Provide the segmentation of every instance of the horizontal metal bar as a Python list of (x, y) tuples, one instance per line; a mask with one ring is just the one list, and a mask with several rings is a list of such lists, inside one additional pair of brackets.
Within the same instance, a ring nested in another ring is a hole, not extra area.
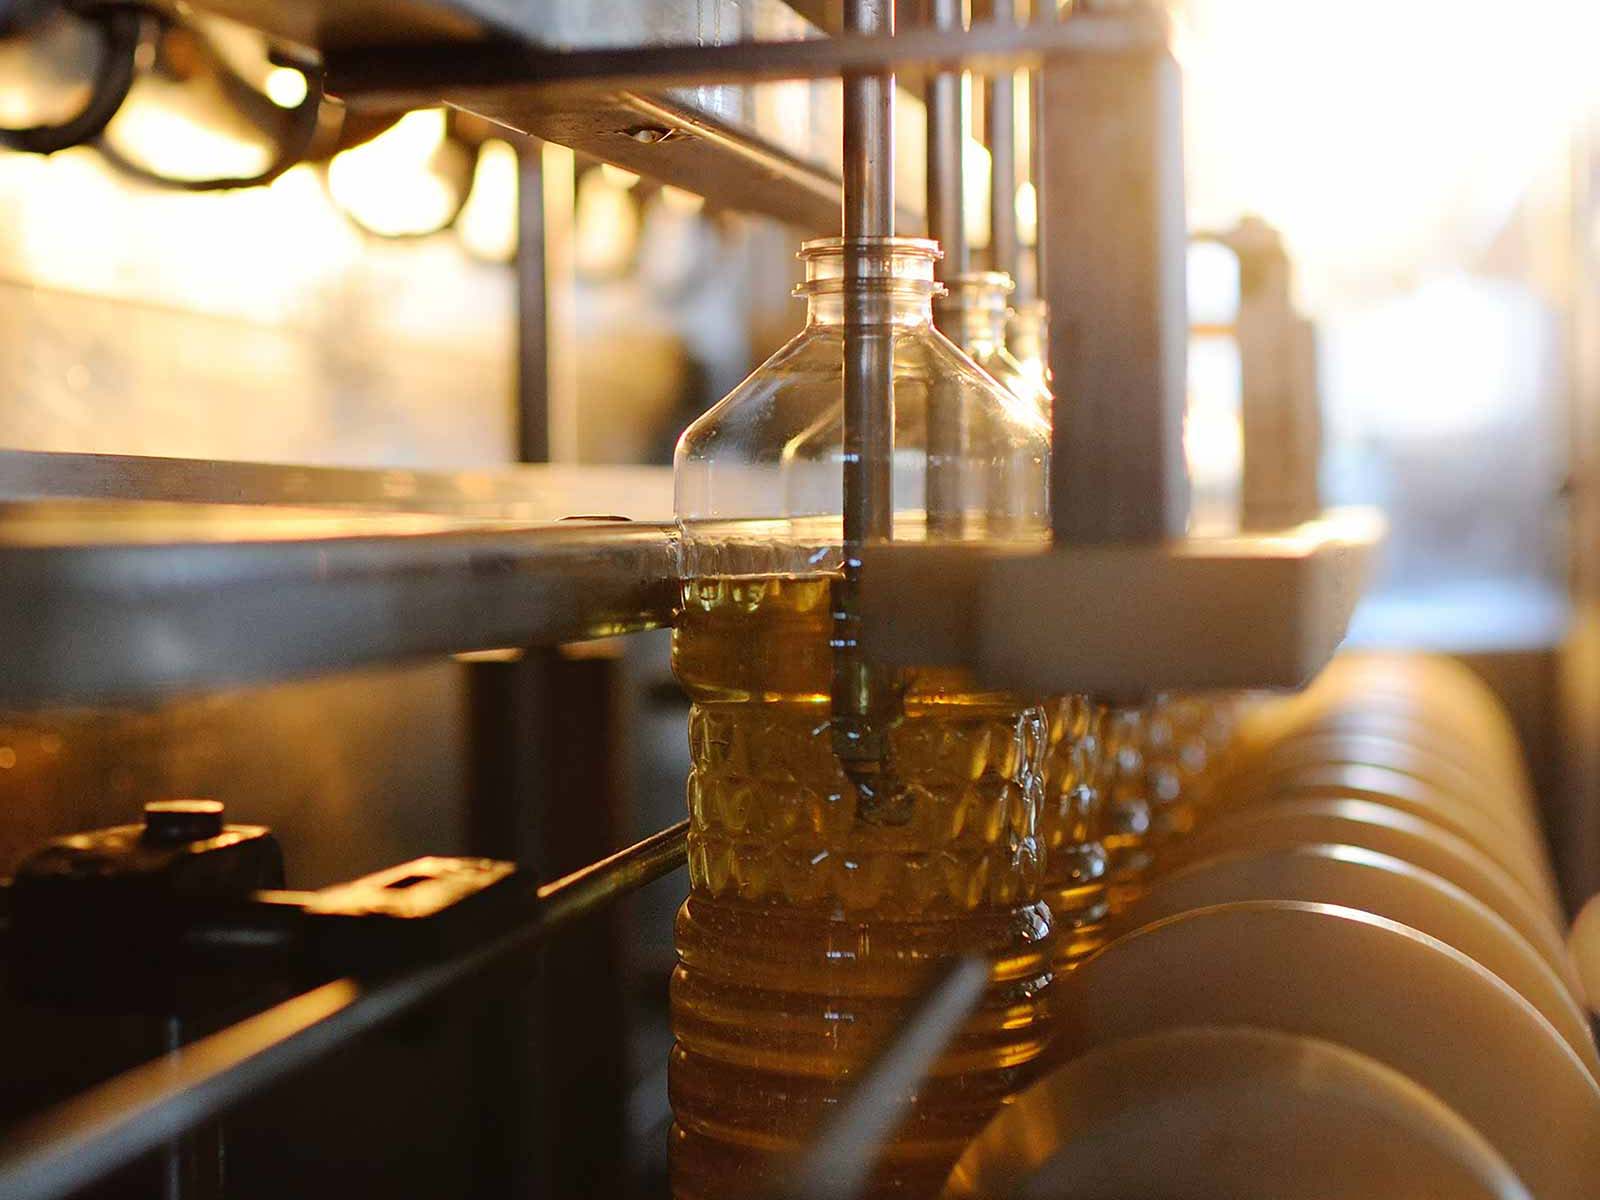
[(934, 71), (1034, 69), (1061, 57), (1118, 55), (1161, 45), (1165, 35), (1160, 21), (1140, 14), (1084, 15), (1062, 22), (1022, 26), (981, 23), (962, 33), (931, 30), (772, 42), (558, 50), (536, 49), (508, 42), (392, 47), (331, 51), (326, 59), (326, 87), (349, 102), (382, 106), (417, 106), (446, 100), (471, 108), (473, 96), (514, 88), (522, 93), (561, 98), (604, 95), (627, 90), (770, 82), (917, 68)]
[(1161, 691), (1301, 686), (1326, 663), (1343, 639), (1385, 528), (1381, 515), (1366, 509), (1337, 509), (1301, 526), (1255, 535), (1092, 546), (1057, 545), (1053, 550), (898, 543), (870, 548), (864, 555), (863, 635), (881, 657), (900, 666), (966, 666), (983, 685), (1039, 694), (1086, 693), (1132, 702)]
[(0, 694), (0, 704), (80, 702), (273, 680), (437, 654), (564, 642), (660, 627), (670, 622), (677, 598), (676, 534), (672, 524), (582, 520), (534, 524), (413, 514), (330, 512), (298, 508), (42, 501), (0, 507)]
[(534, 946), (541, 938), (619, 896), (676, 869), (685, 862), (686, 820), (592, 866), (537, 888), (536, 905), (526, 923), (457, 956), (370, 986), (352, 978), (333, 981), (86, 1091), (15, 1130), (0, 1147), (0, 1195), (10, 1200), (49, 1200), (69, 1194), (130, 1163), (168, 1141), (213, 1120), (240, 1103), (402, 1015), (480, 978), (488, 971)]
[(635, 520), (670, 521), (673, 513), (671, 468), (662, 467), (538, 464), (455, 471), (330, 466), (129, 455), (0, 450), (0, 502), (66, 499), (331, 507), (456, 514), (528, 521), (553, 521), (579, 514), (624, 516)]

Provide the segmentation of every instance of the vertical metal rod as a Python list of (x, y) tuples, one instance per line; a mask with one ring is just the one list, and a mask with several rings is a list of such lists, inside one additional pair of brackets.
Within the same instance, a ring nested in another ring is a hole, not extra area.
[[(175, 1132), (163, 1145), (160, 1156), (161, 1200), (216, 1200), (224, 1194), (224, 1136), (221, 1122), (213, 1121), (182, 1132)], [(174, 1013), (162, 1017), (162, 1041), (166, 1059), (173, 1062), (181, 1055), (188, 1039), (182, 1018)]]
[[(891, 364), (887, 343), (867, 330), (879, 302), (860, 287), (849, 287), (846, 292), (844, 531), (846, 546), (892, 536), (892, 477), (893, 409)], [(847, 280), (860, 280), (866, 272), (859, 239), (890, 237), (894, 235), (894, 201), (893, 74), (873, 76), (847, 75), (844, 80), (844, 113), (843, 230), (846, 241), (845, 267)], [(845, 17), (848, 33), (893, 33), (893, 0), (846, 0)]]
[[(1026, 84), (1029, 93), (1028, 116), (1028, 160), (1023, 166), (1026, 177), (1035, 187), (1035, 215), (1034, 246), (1031, 271), (1025, 259), (1020, 265), (1021, 269), (1014, 277), (1017, 287), (1014, 297), (1019, 307), (1038, 299), (1043, 271), (1040, 262), (1045, 242), (1042, 231), (1044, 205), (1037, 195), (1043, 175), (1041, 103), (1042, 99), (1041, 73), (1037, 68), (1026, 72)], [(1032, 0), (1029, 20), (1034, 25), (1053, 23), (1058, 19), (1056, 0)], [(1048, 358), (1048, 347), (1041, 348)]]
[(521, 462), (544, 462), (550, 459), (549, 414), (548, 309), (547, 305), (544, 186), (541, 142), (524, 145), (518, 156), (518, 239), (516, 265), (517, 295), (517, 378), (515, 458)]
[[(963, 78), (960, 72), (945, 71), (929, 76), (926, 93), (926, 202), (929, 237), (939, 242), (944, 254), (939, 275), (948, 281), (971, 269), (965, 224), (964, 179), (965, 112)], [(929, 536), (956, 538), (962, 535), (964, 510), (961, 493), (962, 415), (956, 390), (936, 379), (928, 395), (926, 469), (926, 508)], [(927, 15), (930, 26), (939, 31), (960, 31), (963, 23), (963, 0), (929, 0)], [(955, 341), (960, 342), (958, 306), (935, 304), (935, 324)]]
[[(162, 1152), (162, 1200), (184, 1200), (185, 1158), (185, 1135), (177, 1135), (165, 1143)], [(169, 1015), (164, 1022), (164, 1049), (169, 1057), (176, 1055), (181, 1049), (184, 1041), (179, 1018)]]
[[(991, 262), (994, 270), (1006, 272), (1015, 279), (1019, 272), (1020, 245), (1016, 217), (1017, 165), (1015, 119), (1014, 71), (1002, 70), (991, 76), (985, 115), (989, 150), (991, 157)], [(1017, 12), (1016, 0), (992, 0), (995, 24), (1015, 24)]]
[[(893, 537), (892, 471), (894, 410), (892, 385), (893, 343), (886, 322), (878, 321), (883, 297), (859, 285), (868, 271), (862, 239), (890, 237), (894, 232), (893, 75), (845, 75), (843, 83), (843, 225), (846, 275), (843, 389), (843, 574), (834, 596), (835, 644), (833, 689), (835, 753), (859, 792), (858, 816), (876, 820), (880, 799), (888, 794), (887, 706), (893, 697), (876, 677), (859, 643), (861, 551), (869, 543)], [(893, 0), (845, 0), (844, 21), (846, 33), (887, 34), (894, 32)]]
[[(926, 109), (926, 157), (928, 236), (940, 243), (944, 253), (943, 274), (947, 278), (969, 271), (969, 250), (966, 236), (963, 187), (964, 165), (964, 117), (961, 73), (947, 71), (932, 75), (927, 82)], [(943, 31), (960, 31), (962, 24), (962, 0), (930, 0), (929, 22), (932, 28)]]
[[(543, 785), (552, 768), (551, 746), (544, 722), (555, 703), (541, 653), (532, 651), (477, 659), (462, 663), (466, 746), (466, 847), (469, 854), (514, 861), (534, 879), (549, 877), (545, 833), (552, 806), (561, 804), (557, 790)], [(483, 1011), (473, 1026), (471, 1042), (475, 1143), (471, 1149), (471, 1191), (482, 1194), (549, 1194), (552, 1141), (547, 1118), (554, 1096), (536, 1052), (547, 1006), (538, 963), (531, 960), (526, 973), (506, 980), (500, 1003)], [(542, 317), (535, 331), (543, 337)]]

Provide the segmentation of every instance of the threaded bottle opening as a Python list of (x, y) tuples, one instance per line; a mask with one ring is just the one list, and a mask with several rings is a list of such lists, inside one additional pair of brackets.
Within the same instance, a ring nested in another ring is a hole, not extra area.
[[(902, 292), (928, 298), (945, 295), (946, 289), (934, 279), (934, 265), (943, 255), (936, 241), (918, 238), (886, 237), (847, 239), (836, 237), (806, 241), (797, 256), (806, 264), (806, 281), (795, 288), (796, 296), (812, 296), (843, 292), (848, 286), (871, 291)], [(861, 274), (853, 280), (846, 279), (846, 248), (859, 258)]]

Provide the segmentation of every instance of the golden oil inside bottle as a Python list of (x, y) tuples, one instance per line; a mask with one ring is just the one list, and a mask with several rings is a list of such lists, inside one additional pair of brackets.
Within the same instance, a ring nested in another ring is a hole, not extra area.
[(1039, 826), (1045, 849), (1044, 897), (1055, 918), (1056, 971), (1067, 970), (1103, 944), (1109, 907), (1108, 886), (1111, 866), (1103, 842), (1103, 750), (1106, 711), (1082, 696), (1053, 697), (1044, 704), (1048, 733), (1044, 791)]
[(1150, 705), (1146, 719), (1143, 751), (1152, 818), (1152, 840), (1158, 858), (1177, 841), (1191, 833), (1211, 797), (1212, 790), (1226, 760), (1230, 736), (1233, 700), (1227, 696), (1163, 695)]
[(1104, 718), (1104, 740), (1099, 775), (1103, 807), (1103, 843), (1108, 863), (1106, 893), (1111, 914), (1119, 914), (1144, 892), (1153, 859), (1151, 851), (1151, 816), (1144, 756), (1144, 711), (1139, 708), (1120, 708), (1107, 711)]
[(869, 1195), (935, 1197), (959, 1152), (1027, 1076), (1044, 1045), (1051, 952), (1050, 911), (1040, 902), (1041, 866), (1037, 822), (1048, 733), (1042, 709), (1003, 695), (979, 692), (948, 671), (902, 677), (903, 713), (889, 733), (895, 770), (911, 801), (894, 825), (858, 820), (855, 794), (830, 750), (830, 576), (750, 575), (687, 581), (674, 642), (674, 670), (691, 695), (690, 894), (676, 922), (679, 963), (671, 982), (675, 1045), (671, 1062), (673, 1193), (680, 1200), (757, 1196), (781, 1182), (787, 1163), (845, 1098), (874, 1054), (897, 1032), (910, 1005), (941, 962), (967, 952), (996, 963), (989, 993), (913, 1097), (906, 1120), (890, 1138)]

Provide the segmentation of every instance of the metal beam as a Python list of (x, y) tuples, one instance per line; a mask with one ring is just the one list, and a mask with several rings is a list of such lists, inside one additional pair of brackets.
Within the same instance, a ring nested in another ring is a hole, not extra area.
[(1085, 693), (1132, 702), (1162, 691), (1301, 686), (1325, 665), (1342, 640), (1384, 531), (1382, 519), (1367, 509), (1332, 510), (1316, 521), (1263, 536), (1075, 546), (1058, 542), (1054, 551), (901, 543), (868, 549), (864, 557), (863, 634), (879, 658), (896, 666), (964, 666), (982, 686), (1033, 694)]
[(423, 106), (444, 99), (471, 109), (477, 100), (513, 91), (526, 98), (597, 97), (624, 91), (825, 78), (917, 68), (933, 72), (1016, 70), (1041, 67), (1046, 61), (1126, 55), (1165, 45), (1161, 22), (1138, 13), (1128, 16), (1085, 16), (1057, 24), (977, 24), (964, 33), (929, 30), (783, 41), (562, 50), (537, 49), (512, 43), (447, 44), (335, 51), (327, 56), (326, 87), (349, 103), (389, 108)]
[(401, 513), (331, 513), (308, 509), (239, 506), (47, 502), (0, 506), (0, 623), (0, 700), (14, 704), (89, 702), (200, 687), (262, 682), (440, 654), (572, 641), (664, 626), (678, 599), (675, 526), (612, 520), (585, 520), (534, 524)]
[(560, 520), (575, 514), (601, 514), (663, 522), (672, 518), (672, 471), (667, 467), (547, 465), (516, 465), (463, 471), (417, 470), (403, 467), (357, 468), (133, 455), (70, 453), (0, 449), (0, 502), (45, 500), (156, 501), (175, 504), (274, 505), (466, 515), (531, 522)]

